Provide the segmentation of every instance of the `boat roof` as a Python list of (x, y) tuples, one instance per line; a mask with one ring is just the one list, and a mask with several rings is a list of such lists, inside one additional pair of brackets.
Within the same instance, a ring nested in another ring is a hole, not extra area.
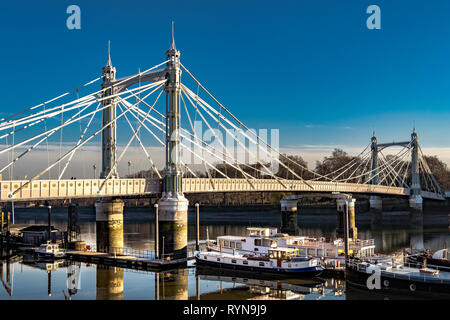
[(232, 241), (241, 240), (245, 239), (245, 237), (239, 236), (227, 235), (223, 235), (225, 236), (220, 236), (216, 238), (226, 240)]
[(282, 247), (278, 247), (276, 248), (270, 248), (269, 251), (282, 251), (287, 252), (298, 251), (298, 248), (290, 248)]

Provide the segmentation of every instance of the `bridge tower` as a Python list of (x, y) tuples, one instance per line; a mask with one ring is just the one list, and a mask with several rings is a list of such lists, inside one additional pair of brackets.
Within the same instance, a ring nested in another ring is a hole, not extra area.
[[(124, 204), (122, 200), (110, 198), (101, 198), (95, 202), (96, 218), (97, 250), (113, 253), (119, 253), (123, 247), (123, 210)], [(102, 169), (100, 178), (106, 178), (109, 174), (111, 179), (118, 178), (117, 169), (115, 165), (116, 161), (116, 122), (114, 121), (102, 130)], [(108, 45), (108, 57), (106, 66), (102, 67), (103, 77), (102, 89), (108, 88), (103, 93), (103, 98), (116, 94), (116, 88), (110, 84), (115, 81), (116, 72), (116, 68), (112, 66), (110, 53), (109, 42)], [(115, 98), (103, 100), (102, 105), (107, 107), (102, 112), (102, 128), (109, 123), (116, 117), (116, 105)]]
[(418, 136), (414, 128), (413, 132), (411, 135), (411, 139), (412, 143), (411, 146), (412, 150), (411, 157), (411, 192), (409, 202), (410, 208), (412, 213), (417, 212), (422, 212), (423, 204), (423, 200), (421, 194), (421, 188), (419, 170), (419, 156), (418, 151), (419, 147)]
[[(372, 185), (378, 185), (378, 174), (377, 176), (378, 170), (377, 172), (378, 164), (378, 146), (377, 137), (375, 136), (375, 132), (373, 132), (373, 135), (371, 139), (371, 174), (372, 177), (371, 182)], [(371, 196), (369, 202), (371, 211), (380, 212), (382, 211), (382, 201), (380, 196)]]
[(169, 254), (176, 258), (186, 257), (187, 253), (187, 222), (188, 200), (184, 197), (182, 187), (182, 172), (180, 162), (180, 106), (181, 82), (180, 51), (176, 50), (173, 32), (173, 23), (172, 26), (172, 39), (170, 48), (166, 52), (166, 56), (168, 61), (166, 67), (166, 77), (167, 81), (165, 86), (166, 100), (166, 160), (164, 174), (162, 198), (158, 201), (159, 209), (160, 250), (159, 251), (161, 255)]

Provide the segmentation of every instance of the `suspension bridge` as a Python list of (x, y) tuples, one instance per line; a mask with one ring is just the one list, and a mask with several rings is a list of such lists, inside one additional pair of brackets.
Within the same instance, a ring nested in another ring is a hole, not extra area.
[[(366, 194), (371, 196), (371, 207), (381, 209), (381, 196), (395, 196), (408, 197), (412, 209), (421, 211), (423, 199), (444, 200), (444, 196), (423, 155), (415, 129), (406, 142), (378, 143), (375, 133), (366, 148), (349, 162), (325, 174), (312, 170), (293, 160), (270, 144), (266, 138), (249, 129), (230, 108), (223, 105), (193, 74), (181, 61), (172, 32), (172, 40), (164, 61), (148, 69), (119, 79), (112, 63), (109, 47), (107, 62), (103, 68), (101, 76), (59, 96), (0, 119), (0, 139), (5, 141), (0, 151), (0, 155), (8, 159), (0, 169), (4, 178), (9, 172), (9, 179), (0, 180), (0, 203), (59, 199), (96, 198), (97, 230), (105, 233), (104, 244), (115, 246), (122, 246), (123, 203), (119, 198), (156, 194), (160, 196), (159, 205), (162, 232), (169, 232), (163, 225), (176, 225), (176, 231), (166, 235), (166, 253), (185, 249), (188, 200), (183, 195), (187, 193), (277, 191), (294, 193), (313, 192), (336, 194)], [(100, 141), (102, 160), (100, 176), (89, 179), (74, 179), (69, 176), (70, 168), (77, 156), (83, 159), (83, 147), (95, 145), (96, 139)], [(118, 167), (134, 142), (140, 149), (152, 176), (147, 178), (119, 177)], [(48, 163), (27, 179), (14, 180), (14, 166), (27, 161), (31, 172), (36, 171), (32, 154), (37, 150), (47, 150)], [(165, 149), (164, 171), (158, 170), (149, 148), (154, 143)], [(199, 121), (212, 132), (214, 143), (209, 142), (195, 131), (195, 121)], [(282, 211), (296, 211), (297, 201), (295, 195), (282, 200)], [(130, 138), (119, 153), (117, 145), (118, 136), (122, 137), (128, 133)], [(400, 149), (395, 155), (385, 154), (388, 147)], [(49, 143), (59, 136), (58, 144), (49, 152)], [(118, 225), (116, 233), (107, 228), (111, 223)], [(221, 139), (225, 135), (234, 143), (230, 146)], [(187, 74), (187, 81), (181, 81), (182, 72)], [(68, 133), (72, 142), (63, 141)], [(165, 102), (160, 99), (165, 92)], [(246, 159), (239, 155), (246, 154)], [(253, 159), (251, 164), (247, 158)]]

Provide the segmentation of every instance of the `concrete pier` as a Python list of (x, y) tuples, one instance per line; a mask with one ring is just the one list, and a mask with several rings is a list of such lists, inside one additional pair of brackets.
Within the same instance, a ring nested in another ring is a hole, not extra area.
[(411, 213), (414, 214), (420, 213), (420, 216), (423, 210), (423, 199), (421, 195), (420, 194), (418, 195), (412, 195), (409, 200), (409, 204)]
[(168, 196), (164, 196), (158, 201), (159, 211), (159, 253), (161, 258), (164, 259), (168, 254), (173, 259), (185, 258), (187, 255), (187, 247), (188, 207), (189, 202), (182, 194), (171, 194)]
[(382, 200), (380, 196), (371, 196), (369, 201), (370, 207), (370, 211), (373, 212), (379, 213), (382, 212)]
[(344, 229), (345, 207), (346, 202), (348, 206), (349, 236), (353, 239), (357, 239), (357, 231), (356, 222), (355, 205), (356, 199), (348, 199), (338, 198), (336, 201), (337, 206), (338, 222), (338, 226), (336, 230), (338, 236), (344, 236)]
[(97, 251), (111, 253), (120, 252), (124, 245), (123, 234), (123, 212), (124, 202), (119, 199), (100, 199), (95, 203), (96, 217), (96, 227), (97, 247)]
[(297, 198), (291, 197), (288, 196), (281, 200), (280, 199), (281, 213), (282, 218), (281, 221), (281, 232), (290, 234), (291, 235), (297, 235), (299, 232), (297, 217), (298, 207), (297, 209), (298, 202)]

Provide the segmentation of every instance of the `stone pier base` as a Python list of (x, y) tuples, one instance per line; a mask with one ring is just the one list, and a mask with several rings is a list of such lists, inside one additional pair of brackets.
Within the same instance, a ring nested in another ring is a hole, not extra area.
[(369, 201), (370, 207), (370, 211), (372, 212), (381, 213), (382, 211), (382, 200), (380, 196), (371, 196)]
[(123, 232), (123, 210), (124, 204), (122, 200), (118, 199), (100, 199), (95, 203), (96, 217), (96, 229), (97, 251), (112, 253), (121, 254), (124, 245)]
[(165, 256), (170, 255), (172, 259), (181, 258), (185, 258), (187, 255), (187, 246), (188, 206), (189, 202), (183, 195), (177, 194), (168, 194), (170, 195), (165, 195), (158, 201), (159, 211), (159, 245), (160, 247), (159, 252), (161, 257), (165, 259)]
[(298, 200), (293, 198), (292, 199), (286, 198), (280, 201), (282, 219), (281, 220), (281, 233), (287, 233), (291, 235), (298, 235), (299, 231), (297, 216), (298, 209), (297, 208)]
[(349, 233), (349, 237), (353, 239), (357, 239), (356, 215), (355, 212), (355, 205), (356, 199), (336, 199), (337, 206), (338, 222), (338, 226), (336, 232), (338, 236), (342, 237), (344, 236), (344, 232), (345, 220), (344, 222), (345, 214), (345, 205), (347, 202), (348, 208), (348, 213)]

